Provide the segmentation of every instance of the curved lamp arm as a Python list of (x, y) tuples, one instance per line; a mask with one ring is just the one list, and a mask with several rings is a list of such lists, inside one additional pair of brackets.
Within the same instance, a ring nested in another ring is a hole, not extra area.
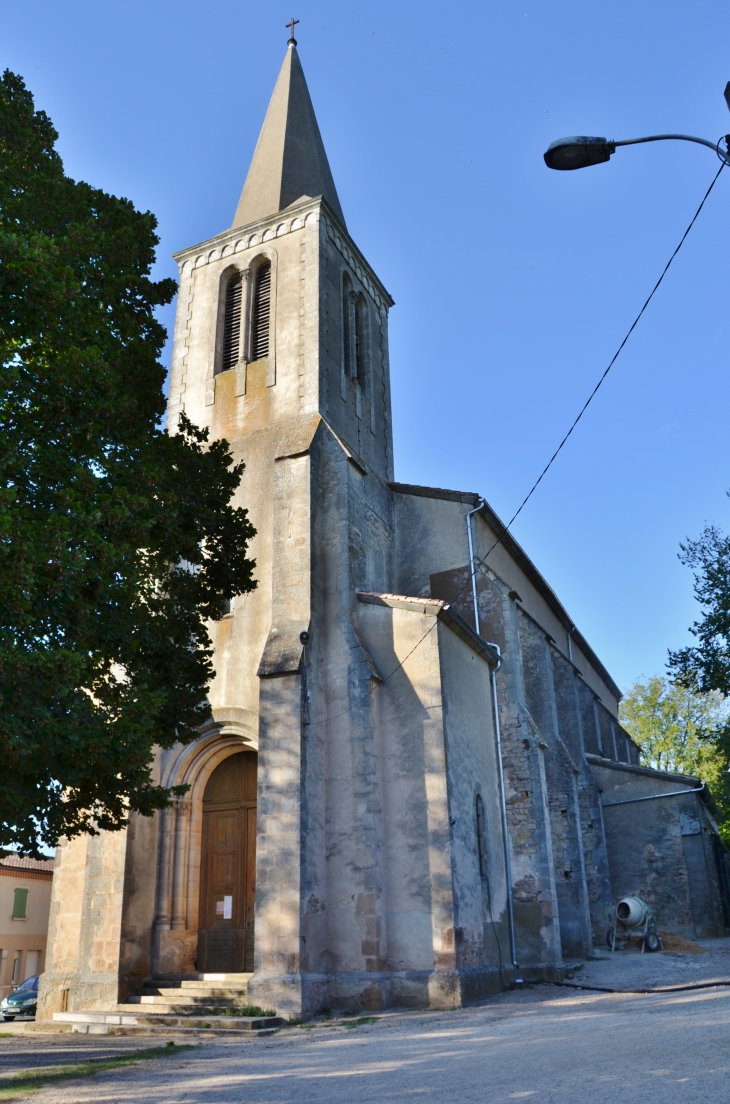
[(680, 134), (663, 134), (659, 135), (611, 142), (614, 147), (649, 142), (664, 140), (681, 140), (703, 145), (715, 151), (721, 159), (725, 160), (730, 165), (730, 160), (727, 151), (722, 149), (719, 144), (697, 137)]

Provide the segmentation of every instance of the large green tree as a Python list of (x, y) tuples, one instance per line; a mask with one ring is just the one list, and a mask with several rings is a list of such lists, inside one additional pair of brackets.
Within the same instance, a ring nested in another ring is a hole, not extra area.
[(730, 749), (730, 703), (719, 690), (704, 692), (662, 677), (639, 679), (625, 694), (619, 706), (620, 721), (639, 746), (643, 765), (666, 771), (697, 776), (710, 786), (721, 814), (723, 835), (730, 839), (730, 787), (728, 783), (728, 753)]
[(701, 618), (691, 626), (690, 630), (698, 644), (669, 652), (669, 668), (674, 678), (689, 686), (702, 691), (720, 691), (723, 695), (730, 696), (730, 539), (714, 526), (707, 526), (698, 539), (681, 544), (680, 560), (693, 571), (695, 596), (701, 607)]
[(159, 359), (166, 334), (153, 312), (175, 295), (174, 281), (150, 279), (156, 243), (154, 216), (136, 211), (131, 203), (66, 177), (54, 143), (58, 135), (19, 77), (6, 71), (0, 83), (0, 682), (0, 844), (33, 849), (82, 832), (121, 827), (131, 809), (147, 815), (169, 802), (171, 794), (155, 784), (151, 770), (153, 749), (191, 740), (208, 714), (206, 690), (213, 673), (207, 620), (219, 618), (228, 599), (255, 586), (246, 547), (254, 533), (245, 510), (231, 505), (243, 468), (234, 464), (226, 441), (213, 441), (183, 418), (175, 435), (160, 430), (165, 372)]

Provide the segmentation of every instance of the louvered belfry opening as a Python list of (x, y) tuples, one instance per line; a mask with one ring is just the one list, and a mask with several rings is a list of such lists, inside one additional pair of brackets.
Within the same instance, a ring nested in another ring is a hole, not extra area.
[(260, 266), (256, 272), (252, 324), (252, 360), (259, 360), (268, 356), (269, 350), (270, 317), (271, 297), (271, 264), (267, 262)]
[(363, 334), (362, 305), (360, 298), (355, 298), (353, 304), (354, 326), (354, 374), (358, 379), (362, 379), (363, 361)]
[(350, 282), (346, 274), (343, 278), (343, 341), (345, 368), (345, 372), (347, 376), (352, 376), (352, 370), (352, 294)]
[(225, 371), (235, 367), (239, 359), (241, 319), (242, 299), (242, 279), (241, 274), (237, 273), (229, 280), (226, 291), (223, 354), (221, 370)]

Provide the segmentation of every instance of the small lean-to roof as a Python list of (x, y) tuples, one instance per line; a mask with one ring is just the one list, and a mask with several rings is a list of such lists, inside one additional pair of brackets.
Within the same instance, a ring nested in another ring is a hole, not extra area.
[(699, 777), (660, 770), (656, 768), (618, 762), (590, 753), (586, 753), (586, 759), (590, 765), (600, 768), (651, 779), (664, 783), (671, 783), (683, 786), (689, 794), (693, 789), (698, 797), (714, 816), (719, 817), (721, 815), (709, 786)]
[(250, 224), (285, 209), (303, 197), (323, 197), (344, 227), (345, 221), (301, 64), (295, 46), (290, 44), (277, 80), (234, 218), (233, 228)]
[(707, 787), (699, 777), (665, 771), (656, 768), (619, 762), (587, 751), (586, 758), (592, 765), (638, 776), (642, 776), (683, 785), (683, 786), (699, 790), (707, 791)]
[(362, 603), (406, 610), (428, 616), (432, 616), (448, 625), (457, 635), (492, 666), (498, 665), (499, 659), (498, 649), (478, 635), (456, 609), (443, 600), (403, 595), (398, 595), (387, 592), (375, 592), (357, 591), (357, 600)]
[(470, 506), (475, 509), (481, 502), (480, 511), (486, 522), (498, 538), (501, 544), (532, 584), (567, 631), (571, 632), (571, 638), (617, 700), (622, 698), (621, 692), (601, 661), (575, 625), (555, 593), (495, 512), (481, 496), (472, 492), (465, 492), (391, 482), (387, 484), (395, 493), (449, 501)]

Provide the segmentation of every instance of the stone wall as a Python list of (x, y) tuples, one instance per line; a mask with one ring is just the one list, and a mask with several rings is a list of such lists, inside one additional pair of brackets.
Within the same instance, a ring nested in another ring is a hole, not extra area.
[[(590, 952), (594, 934), (602, 930), (610, 903), (610, 890), (600, 816), (598, 787), (584, 760), (579, 692), (590, 693), (574, 666), (560, 653), (542, 627), (525, 610), (503, 582), (490, 573), (480, 569), (477, 585), (481, 633), (503, 648), (503, 667), (499, 674), (505, 773), (508, 781), (508, 816), (512, 843), (515, 913), (517, 919), (518, 957), (527, 976), (548, 976), (566, 960), (582, 958)], [(466, 567), (430, 576), (431, 592), (454, 602), (465, 618), (474, 619), (469, 571)]]
[(38, 1019), (50, 1019), (55, 1011), (95, 1010), (113, 1006), (120, 997), (120, 968), (122, 952), (122, 911), (127, 849), (127, 830), (60, 842), (57, 874), (54, 878), (49, 925), (49, 947), (45, 970), (39, 990)]
[[(592, 769), (602, 789), (603, 811), (614, 902), (627, 895), (637, 895), (653, 908), (661, 928), (693, 939), (726, 935), (713, 843), (716, 830), (707, 807), (698, 794), (681, 792), (700, 785), (699, 780), (591, 758)], [(676, 797), (652, 796), (676, 792)], [(649, 797), (653, 800), (631, 800)]]
[[(512, 977), (495, 743), (491, 706), (490, 667), (483, 647), (464, 623), (461, 636), (439, 620), (441, 603), (383, 595), (362, 595), (357, 629), (378, 670), (391, 673), (385, 684), (376, 686), (378, 742), (382, 757), (383, 860), (384, 940), (391, 1003), (416, 1006), (453, 1007), (501, 988)], [(481, 793), (486, 811), (490, 873), (484, 878), (480, 875), (476, 826), (476, 794)]]

